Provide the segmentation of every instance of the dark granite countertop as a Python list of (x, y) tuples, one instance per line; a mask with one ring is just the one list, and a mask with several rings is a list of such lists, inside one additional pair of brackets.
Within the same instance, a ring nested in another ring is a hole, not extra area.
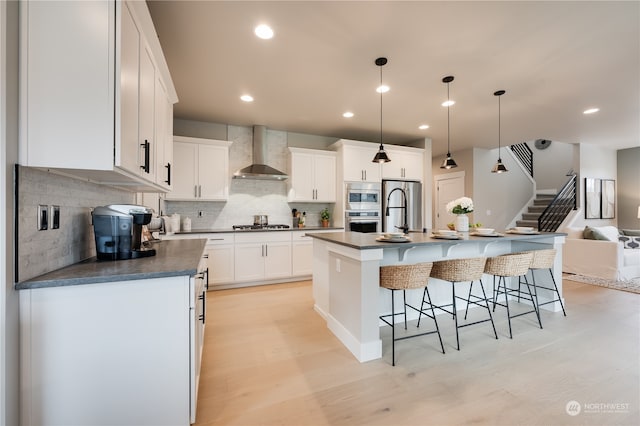
[(202, 257), (207, 239), (187, 239), (185, 240), (170, 240), (153, 243), (153, 247), (157, 251), (156, 256), (144, 258), (113, 261), (99, 261), (94, 257), (78, 263), (45, 274), (14, 285), (17, 290), (99, 283), (180, 276), (196, 274), (198, 265)]
[(533, 234), (516, 234), (501, 232), (499, 236), (474, 236), (469, 233), (461, 233), (462, 238), (458, 239), (443, 239), (431, 237), (432, 232), (422, 233), (408, 233), (410, 241), (404, 242), (383, 242), (375, 240), (382, 234), (374, 233), (342, 232), (334, 232), (330, 233), (324, 233), (308, 234), (313, 238), (360, 250), (387, 248), (406, 248), (414, 246), (419, 246), (431, 244), (446, 245), (474, 242), (487, 242), (499, 240), (534, 240), (557, 236), (565, 236), (568, 234), (562, 233), (556, 233), (544, 232)]

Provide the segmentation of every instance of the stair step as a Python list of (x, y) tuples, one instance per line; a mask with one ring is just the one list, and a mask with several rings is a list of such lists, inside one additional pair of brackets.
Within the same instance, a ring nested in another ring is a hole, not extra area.
[(537, 221), (540, 216), (541, 212), (534, 213), (530, 212), (528, 213), (523, 213), (522, 215), (522, 219), (525, 220), (532, 220), (537, 222)]
[(528, 209), (528, 213), (536, 213), (540, 214), (546, 209), (547, 205), (542, 205), (544, 206), (529, 206)]
[(538, 225), (537, 221), (529, 220), (517, 220), (516, 222), (516, 226), (534, 227), (536, 230)]
[(537, 198), (533, 200), (533, 204), (536, 205), (547, 205), (554, 199), (552, 198), (545, 198), (543, 199)]

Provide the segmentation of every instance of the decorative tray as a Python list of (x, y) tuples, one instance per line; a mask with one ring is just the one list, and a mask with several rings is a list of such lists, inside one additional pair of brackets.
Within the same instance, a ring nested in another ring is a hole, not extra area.
[(430, 236), (430, 238), (442, 239), (453, 240), (457, 240), (462, 239), (462, 236), (458, 234), (449, 235), (447, 234), (436, 234), (432, 233)]
[(504, 235), (500, 233), (495, 232), (490, 234), (485, 234), (474, 232), (473, 232), (469, 234), (471, 235), (469, 236), (486, 237), (503, 237)]
[(412, 242), (411, 238), (403, 236), (404, 237), (399, 237), (385, 238), (382, 236), (376, 238), (376, 241), (383, 242), (399, 243)]

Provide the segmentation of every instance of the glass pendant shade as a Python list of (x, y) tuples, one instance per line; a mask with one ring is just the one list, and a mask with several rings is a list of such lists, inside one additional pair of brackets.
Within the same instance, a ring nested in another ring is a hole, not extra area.
[(447, 110), (447, 155), (440, 167), (442, 169), (449, 169), (458, 167), (456, 163), (452, 157), (450, 151), (450, 110), (451, 102), (449, 96), (449, 83), (454, 80), (454, 76), (446, 76), (441, 81), (447, 84), (447, 100), (446, 104)]
[(457, 167), (457, 165), (450, 153), (447, 153), (447, 155), (440, 167), (440, 168), (445, 169), (449, 169)]
[(499, 105), (498, 112), (498, 155), (499, 153), (498, 159), (496, 163), (493, 167), (491, 171), (493, 173), (503, 173), (509, 171), (502, 162), (501, 157), (500, 129), (501, 125), (500, 118), (501, 113), (500, 104), (500, 96), (504, 95), (506, 90), (499, 90), (494, 92), (494, 96), (498, 96), (498, 107)]
[(509, 171), (507, 169), (502, 162), (503, 161), (499, 158), (495, 165), (493, 167), (491, 171), (493, 173), (501, 173)]
[[(383, 143), (382, 120), (382, 94), (386, 91), (380, 90), (380, 144), (379, 149), (371, 162), (378, 163), (385, 163), (391, 161), (384, 149)], [(382, 81), (382, 67), (388, 62), (387, 58), (382, 57), (375, 59), (375, 64), (380, 67), (380, 84), (379, 88), (383, 86)]]

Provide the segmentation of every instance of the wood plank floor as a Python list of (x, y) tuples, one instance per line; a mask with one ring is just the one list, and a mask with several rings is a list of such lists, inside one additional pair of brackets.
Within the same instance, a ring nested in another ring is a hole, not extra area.
[[(446, 425), (469, 424), (498, 425), (640, 425), (640, 295), (564, 280), (567, 318), (560, 313), (543, 312), (543, 330), (538, 327), (533, 315), (513, 319), (514, 338), (509, 340), (505, 309), (497, 308), (495, 316), (499, 339), (494, 339), (489, 322), (460, 330), (461, 350), (455, 350), (455, 333), (450, 316), (438, 315), (447, 354), (442, 355), (435, 334), (399, 342), (396, 346), (396, 366), (392, 368), (388, 326), (382, 329), (383, 359), (360, 364), (336, 339), (313, 309), (311, 282), (304, 282), (210, 292), (207, 301), (208, 314), (196, 425)], [(571, 400), (580, 403), (581, 412), (573, 417), (565, 409)], [(482, 314), (481, 309), (475, 309), (474, 315)]]

